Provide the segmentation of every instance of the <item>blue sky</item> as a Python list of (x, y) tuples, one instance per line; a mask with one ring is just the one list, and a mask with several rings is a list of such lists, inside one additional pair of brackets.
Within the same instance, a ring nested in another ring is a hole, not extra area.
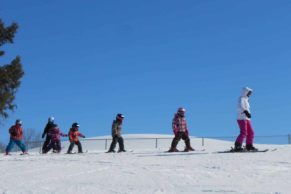
[(119, 112), (125, 115), (123, 133), (171, 133), (171, 120), (178, 107), (183, 106), (188, 110), (186, 114), (191, 136), (234, 136), (238, 134), (236, 119), (236, 103), (243, 86), (249, 86), (255, 90), (250, 101), (253, 115), (253, 124), (256, 135), (291, 134), (290, 120), (291, 44), (291, 5), (291, 1), (251, 0), (240, 1), (222, 0), (151, 0), (79, 1), (75, 0), (51, 1), (22, 1), (11, 0), (1, 2), (0, 17), (7, 25), (14, 21), (20, 26), (13, 45), (7, 45), (2, 48), (6, 51), (6, 55), (0, 58), (0, 64), (8, 63), (16, 55), (21, 55), (25, 73), (21, 87), (18, 91), (16, 101), (18, 108), (0, 128), (0, 141), (8, 141), (7, 130), (17, 117), (24, 121), (24, 128), (33, 128), (42, 132), (49, 116), (54, 116), (62, 131), (66, 132), (73, 122), (80, 122), (80, 130), (88, 137), (110, 134), (111, 122)]

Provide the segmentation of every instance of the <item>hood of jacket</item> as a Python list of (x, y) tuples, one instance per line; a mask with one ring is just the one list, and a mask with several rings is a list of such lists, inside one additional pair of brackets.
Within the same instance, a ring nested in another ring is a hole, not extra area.
[(250, 91), (253, 92), (253, 90), (252, 89), (248, 87), (244, 87), (242, 90), (242, 92), (241, 96), (243, 97), (247, 97), (247, 95)]

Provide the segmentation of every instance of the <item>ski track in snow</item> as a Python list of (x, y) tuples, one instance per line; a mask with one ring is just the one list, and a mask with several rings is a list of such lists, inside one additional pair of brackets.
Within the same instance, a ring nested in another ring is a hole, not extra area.
[(244, 153), (216, 154), (213, 152), (224, 150), (225, 146), (220, 147), (216, 145), (205, 149), (207, 150), (187, 153), (166, 153), (161, 150), (137, 150), (132, 152), (122, 153), (105, 153), (96, 151), (83, 154), (53, 154), (41, 155), (37, 153), (22, 156), (18, 155), (4, 156), (0, 156), (0, 171), (1, 175), (0, 188), (0, 193), (4, 194), (18, 194), (22, 193), (41, 194), (53, 193), (57, 194), (70, 193), (86, 193), (84, 194), (97, 193), (107, 194), (116, 193), (136, 193), (140, 194), (147, 193), (161, 194), (192, 193), (244, 193), (264, 194), (275, 193), (290, 193), (291, 183), (291, 146), (279, 146), (263, 145), (268, 148), (279, 147), (275, 152), (255, 153)]

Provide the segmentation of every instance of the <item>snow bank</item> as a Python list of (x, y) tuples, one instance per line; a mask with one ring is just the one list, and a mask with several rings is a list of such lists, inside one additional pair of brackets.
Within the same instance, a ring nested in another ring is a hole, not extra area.
[(193, 146), (198, 150), (206, 150), (187, 153), (164, 153), (165, 149), (138, 149), (131, 152), (123, 153), (107, 154), (103, 151), (90, 149), (88, 153), (84, 154), (75, 154), (71, 155), (63, 154), (53, 154), (41, 155), (37, 152), (32, 152), (28, 155), (21, 156), (16, 153), (11, 156), (0, 156), (1, 173), (0, 192), (5, 194), (34, 193), (40, 194), (53, 193), (59, 194), (68, 193), (86, 193), (84, 194), (97, 193), (107, 194), (116, 193), (136, 193), (140, 194), (147, 193), (165, 194), (178, 193), (290, 193), (291, 177), (291, 146), (287, 145), (255, 145), (260, 148), (277, 148), (277, 150), (272, 152), (258, 153), (242, 153), (220, 154), (215, 152), (227, 149), (233, 144), (231, 142), (227, 142), (215, 140), (207, 140), (207, 146), (203, 147), (201, 145)]

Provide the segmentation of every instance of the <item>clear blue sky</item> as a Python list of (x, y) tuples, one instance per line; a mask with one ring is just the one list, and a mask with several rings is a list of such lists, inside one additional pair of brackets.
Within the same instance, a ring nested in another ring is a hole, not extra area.
[(80, 131), (89, 136), (109, 135), (112, 121), (119, 112), (125, 115), (123, 133), (172, 133), (171, 120), (178, 107), (183, 106), (188, 110), (186, 114), (191, 136), (230, 136), (239, 134), (236, 119), (236, 104), (243, 85), (255, 89), (251, 101), (253, 116), (253, 123), (256, 135), (286, 134), (291, 133), (290, 117), (291, 93), (290, 85), (291, 81), (291, 2), (286, 0), (247, 0), (243, 1), (221, 0), (143, 0), (87, 1), (68, 0), (56, 1), (32, 1), (10, 0), (1, 2), (0, 16), (7, 25), (14, 21), (20, 26), (13, 45), (8, 45), (3, 48), (7, 54), (0, 58), (0, 64), (8, 63), (16, 55), (21, 55), (25, 73), (21, 87), (17, 94), (16, 102), (19, 107), (0, 128), (0, 141), (8, 141), (7, 130), (17, 117), (24, 121), (24, 128), (33, 128), (42, 132), (49, 116), (53, 115), (62, 130), (66, 132), (73, 122), (80, 122)]

